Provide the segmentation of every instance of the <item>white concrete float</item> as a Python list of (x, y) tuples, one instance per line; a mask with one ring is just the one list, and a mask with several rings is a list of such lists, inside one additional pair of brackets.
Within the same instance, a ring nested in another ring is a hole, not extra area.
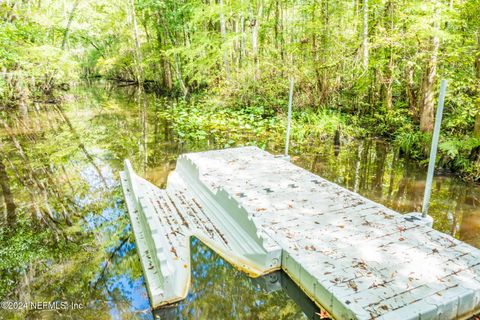
[(125, 171), (121, 173), (123, 189), (147, 283), (152, 306), (157, 307), (184, 299), (190, 284), (190, 237), (195, 236), (235, 266), (254, 277), (282, 268), (307, 295), (337, 319), (464, 319), (480, 310), (480, 250), (433, 229), (414, 215), (402, 215), (255, 147), (244, 147), (230, 149), (186, 154), (179, 157), (176, 169), (169, 177), (166, 190), (162, 190), (136, 175), (127, 160)]

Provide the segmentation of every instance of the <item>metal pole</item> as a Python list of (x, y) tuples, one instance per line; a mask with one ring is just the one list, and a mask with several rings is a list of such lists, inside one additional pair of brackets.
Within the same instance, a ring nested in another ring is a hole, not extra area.
[(430, 157), (426, 182), (423, 202), (422, 211), (422, 217), (426, 217), (428, 213), (430, 199), (434, 172), (436, 158), (441, 124), (443, 113), (446, 91), (447, 86), (447, 82), (444, 78), (441, 82), (440, 95), (438, 103), (434, 128), (430, 153)]
[(288, 109), (288, 113), (287, 128), (286, 133), (285, 152), (285, 156), (288, 156), (289, 146), (289, 141), (291, 126), (292, 105), (293, 99), (294, 77), (291, 77), (290, 80), (289, 98)]

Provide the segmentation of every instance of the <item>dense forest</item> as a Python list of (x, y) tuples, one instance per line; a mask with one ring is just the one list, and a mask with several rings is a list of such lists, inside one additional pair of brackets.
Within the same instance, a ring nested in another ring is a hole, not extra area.
[(380, 136), (394, 141), (406, 155), (422, 160), (426, 158), (433, 122), (439, 79), (444, 78), (449, 81), (445, 119), (443, 125), (440, 164), (462, 174), (467, 179), (478, 180), (480, 176), (480, 29), (480, 2), (476, 0), (393, 1), (389, 0), (322, 0), (300, 1), (261, 0), (215, 1), (128, 0), (119, 2), (103, 1), (10, 1), (1, 1), (0, 63), (2, 74), (0, 93), (3, 107), (26, 107), (28, 99), (51, 96), (54, 89), (64, 89), (83, 78), (101, 77), (121, 82), (136, 83), (164, 94), (195, 100), (201, 108), (239, 109), (263, 118), (284, 114), (289, 77), (295, 78), (295, 120), (299, 125), (319, 123), (320, 129), (309, 130), (301, 136), (339, 133), (346, 138), (368, 135)]

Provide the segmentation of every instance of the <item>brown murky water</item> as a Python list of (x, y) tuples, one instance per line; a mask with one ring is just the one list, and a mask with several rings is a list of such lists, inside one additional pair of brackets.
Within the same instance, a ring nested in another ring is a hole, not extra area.
[[(234, 269), (218, 256), (196, 240), (192, 240), (193, 270), (194, 278), (191, 291), (186, 300), (174, 306), (151, 313), (118, 179), (123, 159), (129, 158), (138, 172), (157, 185), (164, 187), (168, 173), (174, 168), (177, 156), (184, 152), (220, 148), (209, 139), (179, 143), (171, 130), (169, 123), (157, 115), (168, 101), (149, 94), (145, 96), (134, 88), (117, 88), (104, 83), (76, 88), (74, 95), (61, 105), (31, 104), (27, 112), (0, 111), (0, 175), (2, 182), (0, 201), (0, 222), (0, 301), (67, 301), (82, 303), (83, 309), (47, 311), (32, 310), (0, 311), (0, 318), (13, 319), (61, 318), (88, 319), (151, 319), (155, 317), (165, 319), (318, 319), (318, 310), (291, 281), (280, 273), (261, 279), (250, 279)], [(293, 141), (291, 150), (294, 163), (400, 212), (420, 211), (426, 169), (402, 157), (394, 148), (381, 141), (370, 140), (350, 143), (335, 147), (333, 143), (318, 141), (300, 152)], [(434, 227), (480, 248), (480, 190), (478, 186), (466, 184), (456, 177), (436, 175), (430, 212), (435, 220)], [(273, 152), (282, 152), (282, 141), (276, 143), (238, 139), (232, 145), (258, 143)], [(18, 220), (14, 228), (7, 227), (7, 216)]]
[[(303, 167), (364, 196), (402, 213), (421, 212), (426, 174), (426, 168), (401, 157), (396, 150), (383, 141), (370, 140), (352, 143), (341, 147), (334, 147), (330, 145), (321, 146), (313, 152), (302, 153), (292, 161)], [(480, 186), (473, 184), (468, 184), (454, 176), (437, 174), (434, 179), (429, 213), (434, 219), (434, 228), (451, 235), (476, 247), (480, 247)]]

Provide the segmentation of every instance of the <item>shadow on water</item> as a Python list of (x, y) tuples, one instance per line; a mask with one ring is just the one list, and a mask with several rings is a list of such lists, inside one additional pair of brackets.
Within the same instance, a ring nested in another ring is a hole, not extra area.
[[(123, 159), (128, 158), (145, 178), (161, 187), (165, 186), (168, 174), (175, 166), (176, 157), (183, 152), (220, 148), (214, 136), (189, 142), (175, 135), (170, 122), (159, 115), (166, 105), (175, 102), (140, 92), (135, 88), (118, 88), (105, 84), (77, 88), (72, 96), (61, 105), (42, 104), (36, 103), (28, 106), (27, 112), (12, 110), (0, 112), (0, 301), (33, 301), (42, 302), (65, 301), (83, 304), (81, 309), (39, 310), (0, 310), (0, 319), (153, 319), (132, 233), (125, 210), (118, 178)], [(192, 247), (194, 265), (192, 289), (186, 299), (169, 310), (179, 319), (291, 319), (312, 318), (318, 310), (287, 277), (277, 273), (268, 277), (254, 280), (237, 271), (203, 245), (194, 241)], [(292, 148), (292, 162), (402, 213), (420, 209), (425, 169), (405, 159), (392, 147), (381, 141), (370, 140), (361, 142), (343, 143), (312, 142), (300, 152), (299, 147)], [(480, 194), (478, 186), (466, 184), (455, 177), (439, 175), (435, 178), (431, 209), (436, 229), (449, 233), (480, 248)], [(282, 152), (282, 142), (267, 143), (265, 148), (278, 153)], [(243, 138), (231, 145), (253, 142)]]

